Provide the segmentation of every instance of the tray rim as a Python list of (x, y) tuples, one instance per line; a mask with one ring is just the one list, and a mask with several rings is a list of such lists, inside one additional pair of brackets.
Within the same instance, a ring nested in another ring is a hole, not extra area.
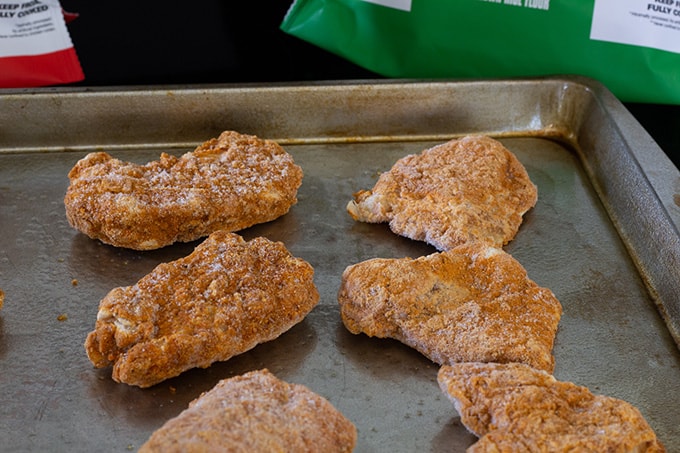
[[(122, 97), (130, 99), (143, 97), (147, 99), (176, 98), (178, 94), (190, 96), (212, 94), (249, 96), (255, 93), (269, 93), (273, 94), (289, 92), (297, 95), (320, 91), (324, 95), (344, 93), (350, 90), (354, 96), (359, 91), (368, 91), (365, 96), (372, 96), (395, 92), (401, 89), (414, 89), (424, 92), (435, 89), (446, 91), (503, 84), (508, 87), (517, 87), (548, 84), (555, 90), (581, 91), (590, 97), (609, 96), (615, 100), (608, 108), (624, 107), (600, 82), (586, 77), (570, 75), (497, 79), (361, 79), (325, 80), (298, 82), (246, 83), (222, 83), (187, 85), (142, 85), (86, 87), (51, 87), (0, 89), (0, 104), (14, 102), (10, 107), (18, 107), (22, 110), (32, 103), (37, 105), (63, 101), (84, 102), (91, 99)], [(284, 145), (344, 142), (349, 140), (363, 142), (406, 141), (426, 141), (450, 139), (464, 134), (445, 131), (436, 133), (377, 134), (372, 133), (297, 137), (293, 139), (286, 136), (266, 136)], [(32, 143), (9, 145), (0, 142), (0, 153), (74, 151), (96, 149), (104, 146), (108, 149), (179, 148), (193, 147), (201, 143), (204, 138), (193, 141), (160, 141), (152, 143), (99, 144), (95, 142), (72, 146)], [(563, 142), (573, 147), (578, 146), (577, 125), (570, 122), (573, 118), (557, 118), (562, 122), (523, 129), (477, 131), (496, 137), (511, 137), (535, 134)], [(2, 136), (2, 126), (11, 116), (7, 108), (0, 108), (0, 136)], [(558, 93), (561, 102), (568, 96), (563, 93)], [(39, 126), (47, 126), (45, 119), (41, 118)]]

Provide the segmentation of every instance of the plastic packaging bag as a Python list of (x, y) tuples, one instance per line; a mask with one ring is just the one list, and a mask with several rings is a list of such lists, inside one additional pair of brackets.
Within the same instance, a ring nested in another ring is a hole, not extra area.
[(397, 78), (502, 78), (556, 75), (579, 75), (597, 79), (623, 101), (674, 104), (680, 104), (680, 0), (356, 0), (297, 0), (292, 4), (280, 27), (283, 31), (327, 50), (382, 76)]
[(0, 88), (10, 88), (33, 87), (64, 84), (84, 80), (84, 75), (66, 27), (65, 18), (73, 19), (74, 15), (63, 12), (58, 0), (0, 0)]

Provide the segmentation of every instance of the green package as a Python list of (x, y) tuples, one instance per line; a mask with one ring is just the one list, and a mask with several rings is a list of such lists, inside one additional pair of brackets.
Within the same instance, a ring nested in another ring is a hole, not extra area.
[(283, 31), (340, 56), (364, 68), (386, 77), (423, 79), (452, 78), (464, 79), (529, 77), (555, 75), (580, 75), (598, 80), (624, 102), (680, 104), (680, 0), (359, 0), (297, 0), (292, 4), (280, 27)]

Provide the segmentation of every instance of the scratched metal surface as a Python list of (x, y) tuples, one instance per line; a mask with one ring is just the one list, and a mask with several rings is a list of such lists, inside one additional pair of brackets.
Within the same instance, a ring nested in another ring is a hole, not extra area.
[[(680, 448), (680, 355), (674, 339), (675, 308), (667, 295), (675, 290), (666, 271), (677, 255), (677, 213), (671, 200), (677, 188), (677, 171), (658, 154), (654, 144), (607, 93), (583, 80), (545, 80), (519, 82), (374, 84), (261, 88), (171, 88), (161, 95), (151, 90), (97, 92), (93, 99), (73, 99), (61, 91), (0, 94), (0, 162), (0, 285), (6, 296), (0, 314), (0, 451), (135, 451), (153, 431), (222, 379), (264, 366), (286, 381), (304, 384), (327, 398), (358, 426), (357, 452), (461, 451), (475, 441), (435, 382), (438, 366), (398, 342), (352, 335), (341, 324), (336, 298), (341, 273), (346, 266), (373, 257), (417, 256), (435, 252), (430, 246), (393, 235), (386, 226), (354, 223), (344, 209), (354, 190), (368, 188), (397, 158), (470, 131), (497, 135), (523, 162), (539, 190), (539, 203), (527, 215), (518, 236), (505, 248), (525, 266), (531, 278), (554, 291), (565, 308), (555, 343), (556, 377), (586, 386), (598, 393), (625, 399), (639, 408), (671, 452)], [(305, 172), (297, 206), (281, 219), (240, 232), (247, 238), (261, 235), (284, 242), (292, 253), (312, 263), (322, 300), (305, 320), (277, 339), (230, 360), (202, 370), (194, 370), (145, 390), (111, 381), (110, 370), (94, 370), (82, 345), (94, 325), (99, 300), (113, 287), (133, 284), (159, 263), (187, 255), (197, 243), (179, 244), (148, 253), (107, 247), (69, 228), (62, 205), (70, 167), (89, 151), (105, 149), (121, 159), (142, 162), (157, 158), (161, 150), (179, 155), (223, 129), (234, 129), (280, 140)], [(203, 106), (207, 98), (241, 110), (241, 116)], [(188, 105), (194, 106), (184, 132), (176, 128)], [(166, 105), (166, 97), (182, 99), (182, 113)], [(135, 119), (120, 130), (132, 110)], [(653, 242), (664, 250), (654, 253)]]

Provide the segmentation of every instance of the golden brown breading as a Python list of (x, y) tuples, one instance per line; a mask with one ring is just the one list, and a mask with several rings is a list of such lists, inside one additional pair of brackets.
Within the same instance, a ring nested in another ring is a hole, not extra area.
[(241, 452), (245, 453), (296, 452), (329, 452), (348, 453), (354, 449), (357, 435), (355, 426), (327, 400), (302, 385), (286, 383), (264, 369), (221, 381), (212, 389), (190, 403), (188, 408), (158, 429), (140, 449), (139, 453), (164, 452)]
[(665, 452), (664, 448), (639, 411), (633, 406), (619, 399), (593, 394), (588, 389), (569, 382), (558, 381), (550, 374), (519, 363), (504, 364), (490, 363), (461, 363), (442, 366), (438, 374), (438, 381), (442, 390), (453, 402), (463, 424), (481, 439), (466, 451), (471, 452), (597, 452)]
[(438, 364), (473, 361), (496, 362), (521, 362), (549, 371), (553, 371), (554, 359), (552, 349), (562, 309), (561, 305), (552, 292), (530, 280), (521, 264), (503, 250), (477, 242), (415, 259), (373, 259), (347, 267), (343, 274), (338, 297), (343, 322), (349, 331), (356, 334), (361, 333), (382, 338), (393, 338), (413, 347)]
[(140, 165), (115, 159), (103, 152), (91, 153), (76, 163), (69, 173), (70, 184), (64, 199), (67, 218), (72, 226), (90, 237), (111, 245), (140, 250), (156, 249), (177, 242), (189, 242), (206, 236), (219, 229), (237, 231), (256, 224), (273, 220), (286, 213), (297, 201), (297, 191), (302, 182), (303, 172), (288, 153), (275, 142), (226, 130), (216, 139), (212, 139), (179, 158), (163, 153), (159, 160)]
[(314, 269), (306, 261), (292, 256), (282, 243), (259, 237), (247, 242), (238, 234), (219, 231), (212, 234), (189, 255), (176, 261), (161, 264), (132, 286), (115, 288), (101, 301), (94, 331), (88, 335), (85, 345), (88, 356), (97, 368), (113, 365), (112, 378), (117, 381), (142, 387), (150, 386), (195, 367), (206, 367), (217, 361), (223, 361), (248, 350), (260, 343), (274, 339), (304, 318), (318, 302), (319, 294), (313, 280)]
[(515, 156), (498, 141), (486, 136), (468, 136), (457, 140), (452, 140), (414, 155), (410, 155), (398, 160), (390, 170), (381, 175), (372, 190), (363, 190), (354, 194), (354, 199), (348, 203), (347, 210), (355, 220), (373, 223), (387, 222), (394, 233), (416, 240), (425, 241), (439, 250), (447, 250), (471, 240), (483, 241), (500, 248), (514, 238), (522, 222), (522, 216), (537, 202), (537, 190), (523, 166)]

